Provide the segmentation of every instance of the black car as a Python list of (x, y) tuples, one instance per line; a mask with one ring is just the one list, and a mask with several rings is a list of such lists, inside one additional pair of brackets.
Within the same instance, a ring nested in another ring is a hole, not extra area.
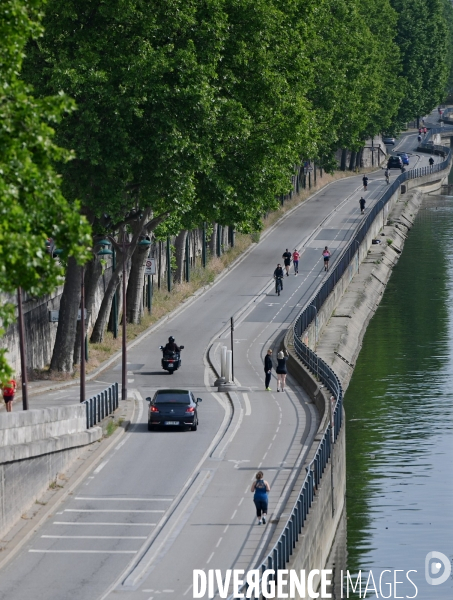
[(198, 426), (198, 402), (201, 402), (201, 398), (195, 398), (193, 394), (190, 390), (171, 389), (163, 389), (157, 391), (152, 399), (149, 397), (145, 399), (149, 402), (148, 423), (148, 430), (150, 431), (159, 426), (170, 427), (180, 427), (185, 428), (190, 427), (191, 431), (196, 431)]
[(403, 162), (401, 157), (399, 156), (390, 156), (389, 160), (388, 158), (387, 168), (390, 169), (394, 168), (403, 169)]

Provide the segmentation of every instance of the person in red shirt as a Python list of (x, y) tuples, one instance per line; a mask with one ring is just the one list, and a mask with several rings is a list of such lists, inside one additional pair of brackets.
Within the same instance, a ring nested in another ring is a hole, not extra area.
[(297, 250), (297, 249), (293, 252), (292, 257), (295, 274), (296, 276), (298, 273), (298, 269), (300, 254)]
[(17, 385), (16, 380), (12, 379), (3, 385), (2, 391), (5, 404), (7, 412), (12, 412), (12, 406), (14, 398), (17, 389)]

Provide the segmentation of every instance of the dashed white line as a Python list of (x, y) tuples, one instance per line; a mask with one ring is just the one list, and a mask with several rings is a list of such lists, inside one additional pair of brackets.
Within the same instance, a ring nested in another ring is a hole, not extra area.
[(105, 466), (107, 464), (108, 460), (105, 460), (99, 465), (98, 466), (93, 472), (94, 474), (98, 474)]
[(244, 499), (244, 497), (242, 498), (241, 499), (238, 504), (239, 507), (242, 503)]
[(213, 551), (208, 559), (206, 564), (209, 564), (214, 555), (214, 553)]
[(138, 551), (132, 551), (126, 550), (128, 551), (112, 550), (47, 550), (33, 549), (29, 549), (28, 552), (31, 553), (65, 553), (69, 554), (73, 553), (78, 554), (136, 554)]
[(126, 509), (65, 509), (64, 513), (65, 512), (88, 513), (164, 513), (164, 510), (146, 510), (136, 509), (132, 510)]
[(138, 523), (116, 522), (85, 522), (87, 523), (77, 522), (57, 521), (52, 523), (55, 525), (74, 526), (131, 526), (138, 527), (147, 526), (152, 527), (156, 526), (156, 523)]
[(220, 538), (219, 539), (216, 545), (216, 548), (218, 548), (223, 538), (222, 537)]
[(231, 520), (234, 519), (235, 516), (237, 512), (237, 508), (233, 513), (232, 517), (231, 515)]
[(147, 539), (147, 536), (81, 536), (59, 535), (42, 535), (41, 538), (52, 539), (136, 539), (138, 540)]
[(143, 502), (172, 502), (172, 498), (143, 498), (131, 497), (133, 498), (125, 497), (75, 497), (75, 500), (88, 501), (120, 501)]
[(226, 526), (223, 532), (225, 534), (227, 531), (229, 527), (229, 525), (226, 525)]

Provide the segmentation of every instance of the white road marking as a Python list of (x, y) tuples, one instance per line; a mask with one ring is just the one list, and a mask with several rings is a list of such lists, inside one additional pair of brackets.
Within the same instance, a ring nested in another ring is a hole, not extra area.
[(138, 527), (145, 526), (152, 526), (152, 527), (156, 526), (156, 523), (138, 523), (116, 522), (85, 522), (87, 523), (75, 522), (57, 521), (52, 523), (55, 525), (59, 525), (90, 526), (134, 526)]
[(132, 383), (136, 380), (133, 379), (128, 379), (128, 383)]
[(136, 554), (138, 551), (129, 551), (107, 550), (49, 550), (29, 549), (29, 553), (65, 553), (88, 554)]
[(220, 538), (219, 539), (216, 545), (216, 548), (218, 548), (223, 538), (222, 537)]
[(94, 474), (98, 474), (105, 466), (107, 464), (108, 460), (105, 460), (99, 465), (98, 466), (93, 472)]
[(65, 512), (88, 513), (164, 513), (164, 510), (142, 510), (114, 509), (65, 509), (64, 513)]
[(174, 499), (168, 498), (134, 498), (136, 497), (131, 498), (127, 497), (123, 498), (119, 497), (118, 498), (114, 497), (76, 497), (75, 500), (92, 501), (127, 501), (148, 502), (155, 501), (170, 502)]
[(52, 539), (139, 539), (137, 540), (147, 539), (147, 536), (79, 536), (57, 535), (42, 535), (41, 538)]
[(242, 498), (241, 499), (238, 504), (239, 507), (242, 503), (244, 499), (244, 497)]
[(245, 412), (245, 416), (249, 416), (251, 413), (251, 404), (247, 393), (243, 393), (243, 397), (246, 408)]
[(264, 461), (267, 455), (267, 452), (266, 452), (263, 457), (263, 461)]
[(126, 437), (124, 437), (122, 441), (116, 446), (115, 450), (119, 450), (126, 442), (128, 438)]
[(234, 519), (235, 516), (237, 512), (237, 509), (236, 509), (231, 517), (231, 520)]
[(224, 530), (223, 533), (225, 534), (227, 531), (229, 527), (229, 525), (227, 525)]
[(186, 596), (192, 588), (193, 586), (193, 584), (191, 584), (184, 593), (183, 596)]
[(214, 552), (213, 551), (208, 559), (206, 564), (210, 564), (209, 563), (213, 557), (214, 556)]

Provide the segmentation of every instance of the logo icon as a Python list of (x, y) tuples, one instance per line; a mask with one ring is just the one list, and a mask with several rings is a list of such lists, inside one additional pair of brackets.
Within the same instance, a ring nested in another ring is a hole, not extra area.
[[(431, 551), (426, 555), (425, 562), (425, 577), (428, 584), (433, 585), (439, 585), (445, 582), (450, 577), (451, 571), (451, 564), (449, 558), (443, 553), (435, 551)], [(443, 566), (443, 574), (441, 572)]]

